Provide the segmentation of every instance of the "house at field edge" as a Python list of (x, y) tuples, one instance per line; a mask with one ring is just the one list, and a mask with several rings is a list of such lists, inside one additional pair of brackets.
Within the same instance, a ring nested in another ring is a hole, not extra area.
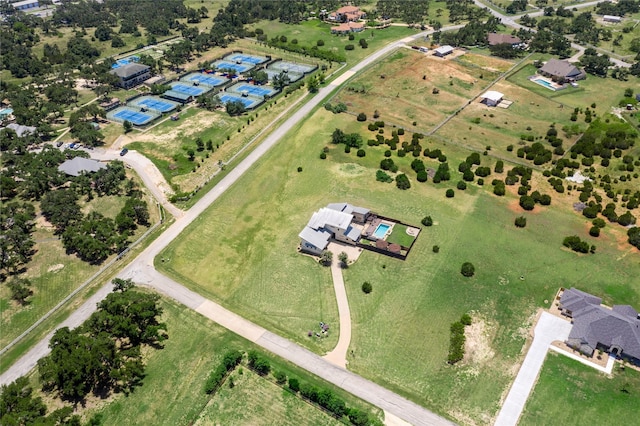
[(494, 46), (502, 44), (508, 44), (514, 47), (518, 47), (522, 44), (522, 40), (520, 38), (513, 36), (509, 34), (505, 34), (489, 33), (487, 37), (488, 44), (491, 46)]
[(362, 230), (360, 227), (354, 227), (353, 224), (364, 224), (370, 214), (370, 210), (365, 208), (359, 207), (346, 203), (332, 203), (314, 213), (305, 228), (300, 232), (299, 236), (301, 240), (300, 247), (301, 251), (315, 255), (319, 255), (326, 249), (331, 239), (349, 244), (354, 245), (359, 241)]
[(151, 77), (150, 67), (146, 65), (137, 63), (130, 63), (110, 71), (110, 73), (116, 75), (119, 79), (119, 86), (125, 89), (131, 88), (140, 84)]
[(345, 22), (337, 26), (331, 27), (331, 34), (347, 34), (351, 32), (362, 32), (365, 28), (365, 24), (361, 22)]
[(574, 288), (563, 291), (560, 301), (560, 308), (563, 315), (572, 318), (573, 327), (566, 342), (569, 346), (591, 357), (596, 350), (601, 350), (617, 357), (625, 359), (634, 364), (640, 365), (640, 317), (635, 309), (628, 305), (614, 305), (611, 309), (600, 304), (602, 299)]
[(344, 6), (329, 14), (328, 18), (330, 21), (341, 22), (348, 22), (357, 21), (362, 19), (366, 19), (366, 13), (355, 6), (352, 6)]
[(565, 81), (570, 82), (586, 78), (586, 73), (567, 61), (555, 59), (549, 59), (538, 71), (539, 73), (550, 78), (555, 81)]

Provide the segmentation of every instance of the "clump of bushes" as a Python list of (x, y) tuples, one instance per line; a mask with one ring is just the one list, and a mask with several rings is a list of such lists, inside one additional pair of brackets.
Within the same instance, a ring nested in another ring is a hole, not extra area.
[(574, 235), (575, 236), (569, 236), (563, 239), (563, 246), (569, 248), (573, 251), (581, 253), (595, 253), (595, 246), (591, 245), (591, 247), (587, 241), (582, 241), (578, 236)]
[(381, 182), (388, 183), (393, 182), (393, 178), (388, 174), (382, 170), (378, 170), (376, 173), (376, 180)]
[(216, 369), (211, 372), (205, 384), (205, 393), (210, 394), (214, 393), (220, 386), (223, 382), (228, 373), (234, 369), (239, 364), (242, 359), (242, 352), (235, 350), (231, 350), (224, 355), (223, 359)]
[(327, 102), (324, 106), (326, 110), (330, 111), (336, 114), (347, 111), (347, 105), (341, 102), (337, 104), (333, 105), (333, 104)]
[(452, 365), (463, 359), (465, 351), (464, 347), (466, 339), (465, 334), (465, 326), (470, 325), (472, 321), (471, 317), (467, 314), (464, 314), (459, 321), (452, 323), (450, 327), (450, 344), (447, 362)]
[(248, 352), (248, 364), (250, 368), (251, 368), (259, 374), (264, 376), (269, 373), (271, 368), (270, 365), (269, 360), (256, 351), (253, 350)]

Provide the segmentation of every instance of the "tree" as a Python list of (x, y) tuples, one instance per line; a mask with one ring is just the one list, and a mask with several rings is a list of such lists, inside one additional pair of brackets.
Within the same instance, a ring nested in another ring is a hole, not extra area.
[(346, 252), (342, 252), (338, 254), (338, 259), (340, 262), (340, 266), (343, 268), (347, 268), (348, 266), (348, 256)]
[(123, 123), (123, 129), (125, 134), (130, 132), (133, 128), (133, 127), (132, 123), (128, 120), (125, 120)]
[(227, 102), (225, 105), (226, 112), (231, 116), (235, 116), (243, 114), (246, 110), (244, 103), (238, 100), (236, 101)]
[(367, 117), (365, 113), (364, 112), (360, 112), (357, 117), (357, 121), (363, 122), (367, 120)]
[(405, 190), (410, 188), (411, 186), (410, 182), (406, 174), (402, 173), (396, 176), (396, 185), (398, 189)]
[(433, 225), (433, 220), (431, 216), (427, 216), (423, 218), (421, 222), (424, 226), (428, 227)]
[(290, 83), (290, 78), (287, 73), (281, 72), (274, 76), (272, 80), (272, 84), (275, 89), (280, 90), (289, 85)]
[(29, 287), (31, 286), (31, 282), (27, 279), (21, 278), (14, 278), (9, 282), (8, 286), (11, 292), (11, 298), (17, 302), (21, 305), (25, 305), (28, 304), (27, 298), (31, 296), (33, 292)]
[(362, 283), (362, 291), (366, 294), (367, 294), (371, 293), (372, 289), (372, 286), (370, 282), (366, 281)]
[(319, 262), (325, 266), (330, 266), (332, 263), (333, 258), (333, 254), (331, 251), (327, 250), (323, 250), (321, 254), (320, 260), (321, 261)]
[(473, 264), (469, 262), (466, 262), (462, 264), (461, 270), (461, 274), (466, 277), (472, 277), (475, 273), (475, 268)]
[(533, 210), (535, 206), (535, 201), (531, 196), (527, 195), (522, 195), (519, 201), (519, 205), (525, 210)]
[(77, 203), (78, 197), (74, 191), (67, 189), (59, 189), (61, 190), (51, 191), (46, 193), (41, 202), (41, 210), (43, 215), (49, 222), (55, 226), (58, 233), (62, 233), (69, 225), (78, 222), (82, 217), (82, 211)]
[(312, 76), (308, 78), (306, 82), (308, 90), (311, 93), (317, 93), (319, 88), (319, 83), (315, 76)]
[(45, 415), (47, 410), (46, 406), (39, 396), (34, 395), (33, 390), (26, 377), (21, 377), (9, 384), (2, 385), (0, 389), (0, 424), (7, 425), (17, 425), (46, 424), (40, 422)]
[(515, 226), (519, 228), (524, 228), (526, 225), (527, 221), (525, 217), (524, 216), (520, 216), (515, 219)]
[(447, 198), (453, 198), (455, 195), (455, 193), (453, 189), (447, 189), (445, 194)]

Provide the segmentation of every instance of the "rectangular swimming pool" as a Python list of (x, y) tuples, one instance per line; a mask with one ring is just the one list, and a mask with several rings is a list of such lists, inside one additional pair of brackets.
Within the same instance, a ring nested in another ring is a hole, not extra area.
[(553, 91), (554, 91), (558, 90), (553, 86), (553, 84), (546, 80), (542, 78), (536, 78), (531, 80), (532, 81)]
[(377, 227), (373, 235), (375, 238), (379, 239), (383, 239), (385, 236), (387, 232), (391, 227), (390, 225), (382, 223), (380, 223)]

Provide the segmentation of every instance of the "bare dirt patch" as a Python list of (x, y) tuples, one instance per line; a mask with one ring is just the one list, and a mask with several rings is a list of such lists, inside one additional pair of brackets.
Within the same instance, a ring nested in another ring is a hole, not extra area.
[(490, 325), (488, 325), (484, 319), (480, 318), (474, 317), (472, 324), (465, 328), (465, 335), (466, 339), (465, 344), (465, 363), (474, 364), (482, 364), (490, 360), (495, 356), (495, 352), (491, 346), (491, 341), (493, 332)]
[(47, 272), (54, 272), (54, 273), (64, 268), (64, 264), (57, 264), (50, 266), (47, 270)]

